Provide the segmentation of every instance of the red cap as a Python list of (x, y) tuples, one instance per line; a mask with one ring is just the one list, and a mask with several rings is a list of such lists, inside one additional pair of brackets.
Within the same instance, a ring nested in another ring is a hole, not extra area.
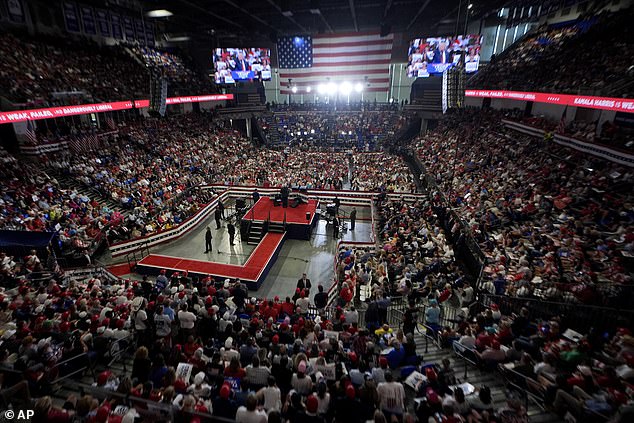
[(355, 398), (356, 394), (354, 386), (351, 384), (346, 387), (346, 391), (345, 391), (347, 398), (352, 400), (353, 399)]
[(272, 337), (272, 343), (275, 345), (279, 344), (279, 334), (278, 336), (277, 334)]
[(356, 363), (358, 358), (356, 352), (352, 351), (348, 354), (350, 360), (354, 363)]
[(178, 295), (179, 298), (182, 299), (185, 297), (185, 292), (183, 291), (181, 291)]
[(499, 306), (497, 304), (493, 303), (490, 307), (491, 309), (496, 311), (499, 310)]
[(231, 393), (231, 388), (229, 384), (226, 383), (222, 385), (222, 386), (219, 393), (220, 397), (224, 399), (228, 399)]
[(112, 374), (112, 372), (107, 370), (100, 373), (97, 378), (97, 384), (100, 386), (105, 385)]
[(110, 414), (110, 407), (106, 405), (102, 405), (98, 410), (96, 414), (96, 421), (100, 423), (106, 423)]
[(388, 365), (388, 361), (386, 357), (385, 356), (381, 356), (380, 358), (379, 356), (379, 363), (380, 367), (387, 367)]
[(309, 413), (313, 413), (313, 414), (317, 412), (319, 402), (318, 401), (317, 397), (315, 395), (311, 395), (307, 398), (306, 403), (306, 408)]

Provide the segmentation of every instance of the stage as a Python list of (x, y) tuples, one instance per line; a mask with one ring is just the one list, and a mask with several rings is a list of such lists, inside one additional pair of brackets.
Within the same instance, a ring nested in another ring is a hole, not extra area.
[(158, 275), (161, 269), (167, 270), (169, 275), (175, 272), (182, 272), (186, 271), (191, 275), (202, 277), (211, 275), (222, 280), (227, 278), (234, 279), (238, 278), (245, 283), (250, 290), (257, 290), (263, 282), (276, 260), (285, 239), (286, 233), (267, 233), (260, 242), (243, 265), (237, 265), (182, 258), (157, 254), (151, 254), (139, 261), (136, 266), (136, 271), (141, 274), (150, 275)]
[(241, 222), (241, 236), (243, 240), (247, 240), (249, 228), (251, 222), (258, 222), (266, 224), (281, 225), (286, 224), (285, 229), (288, 239), (309, 240), (313, 229), (317, 223), (318, 217), (316, 213), (319, 203), (317, 200), (309, 200), (300, 204), (295, 207), (290, 206), (296, 200), (289, 200), (289, 206), (284, 209), (281, 205), (275, 206), (273, 200), (267, 196), (263, 196), (257, 201), (253, 207), (246, 212)]

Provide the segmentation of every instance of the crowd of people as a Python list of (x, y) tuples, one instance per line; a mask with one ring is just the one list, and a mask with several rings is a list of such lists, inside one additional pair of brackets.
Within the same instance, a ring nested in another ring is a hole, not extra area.
[[(477, 73), (468, 83), (470, 88), (495, 89), (565, 93), (578, 93), (580, 89), (585, 93), (621, 97), (632, 97), (632, 84), (624, 84), (633, 80), (632, 63), (627, 59), (632, 51), (632, 45), (625, 40), (632, 35), (631, 21), (634, 9), (628, 9), (580, 19), (568, 26), (544, 27), (522, 40), (510, 49), (501, 54), (499, 58)], [(617, 83), (629, 86), (616, 92), (610, 92), (610, 87)], [(601, 52), (600, 58), (596, 52)]]
[[(103, 239), (102, 229), (110, 222), (119, 218), (117, 213), (99, 204), (94, 198), (90, 198), (74, 189), (64, 186), (45, 172), (36, 163), (22, 162), (1, 148), (0, 153), (0, 178), (4, 182), (0, 188), (0, 230), (48, 232), (57, 232), (59, 245), (53, 251), (83, 256), (98, 249)], [(14, 269), (5, 269), (6, 273), (14, 273)]]
[(451, 206), (465, 222), (487, 257), (484, 289), (492, 293), (523, 297), (537, 296), (546, 299), (606, 305), (627, 304), (631, 299), (631, 278), (625, 267), (625, 261), (634, 248), (632, 193), (633, 174), (630, 169), (505, 129), (499, 124), (500, 112), (481, 110), (455, 114), (436, 130), (415, 140), (414, 146), (423, 165)]
[(44, 105), (69, 104), (80, 104), (89, 102), (140, 99), (146, 98), (150, 83), (150, 74), (147, 67), (155, 68), (160, 65), (160, 69), (179, 94), (209, 94), (212, 85), (194, 71), (184, 65), (179, 57), (148, 48), (133, 48), (148, 65), (145, 69), (123, 46), (102, 46), (87, 40), (76, 42), (64, 38), (19, 36), (8, 33), (0, 33), (0, 52), (4, 59), (0, 65), (0, 87), (4, 96), (14, 102)]
[[(299, 111), (275, 112), (274, 117), (275, 128), (279, 136), (279, 141), (282, 145), (310, 149), (320, 148), (341, 150), (354, 148), (360, 151), (380, 150), (383, 143), (389, 141), (405, 123), (405, 117), (398, 113), (387, 111), (339, 112), (325, 113), (321, 111), (313, 112)], [(272, 129), (267, 125), (263, 126), (264, 131), (268, 136)]]
[[(117, 126), (116, 134), (101, 138), (98, 148), (71, 149), (46, 156), (40, 167), (37, 163), (23, 162), (3, 151), (2, 159), (6, 162), (1, 174), (8, 182), (3, 188), (1, 228), (40, 231), (62, 230), (64, 242), (75, 239), (78, 245), (88, 243), (99, 233), (105, 232), (111, 242), (130, 239), (167, 230), (178, 225), (213, 199), (214, 191), (197, 187), (215, 184), (230, 185), (249, 185), (334, 190), (343, 189), (412, 192), (415, 188), (411, 174), (401, 158), (384, 153), (356, 153), (350, 156), (345, 153), (309, 151), (294, 149), (279, 151), (258, 147), (223, 122), (205, 114), (175, 115), (164, 120), (145, 120), (122, 122)], [(74, 182), (81, 192), (71, 188), (63, 189), (55, 178), (56, 174)], [(23, 173), (27, 173), (32, 180), (19, 177)], [(57, 137), (51, 132), (46, 136), (52, 140)], [(86, 195), (88, 189), (96, 195)]]
[(172, 53), (148, 46), (133, 45), (129, 47), (133, 54), (142, 59), (146, 66), (152, 70), (155, 75), (159, 75), (168, 79), (170, 92), (175, 92), (179, 94), (208, 94), (216, 91), (210, 80), (202, 76), (194, 70), (195, 66), (185, 60), (183, 56)]

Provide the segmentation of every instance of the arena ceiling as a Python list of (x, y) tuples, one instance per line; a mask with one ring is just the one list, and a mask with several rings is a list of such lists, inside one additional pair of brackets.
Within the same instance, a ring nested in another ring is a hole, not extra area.
[(454, 32), (459, 6), (461, 10), (459, 28), (464, 24), (466, 6), (471, 3), (470, 20), (476, 19), (496, 10), (509, 1), (501, 0), (168, 0), (147, 0), (143, 2), (145, 10), (164, 8), (172, 12), (173, 16), (163, 19), (168, 31), (197, 38), (235, 39), (246, 41), (264, 35), (272, 40), (278, 35), (378, 30), (426, 35)]

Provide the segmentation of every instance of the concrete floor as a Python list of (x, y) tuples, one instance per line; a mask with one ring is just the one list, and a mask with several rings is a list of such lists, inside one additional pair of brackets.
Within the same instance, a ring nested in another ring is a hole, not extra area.
[[(283, 298), (293, 295), (297, 281), (305, 271), (313, 284), (311, 295), (316, 292), (318, 284), (323, 284), (326, 289), (331, 285), (334, 275), (334, 257), (337, 243), (333, 237), (332, 225), (327, 225), (326, 220), (320, 219), (314, 230), (310, 241), (298, 240), (286, 240), (274, 265), (259, 290), (253, 293), (260, 298), (272, 298), (277, 295)], [(226, 222), (222, 222), (222, 228), (217, 230), (213, 215), (188, 234), (177, 240), (170, 243), (151, 248), (151, 253), (231, 264), (244, 264), (255, 247), (242, 241), (237, 233), (234, 246), (229, 245)], [(370, 242), (371, 222), (357, 220), (355, 231), (345, 230), (340, 237), (343, 241), (351, 241)], [(211, 253), (204, 254), (205, 234), (207, 225), (212, 229), (213, 239), (213, 248)], [(370, 208), (357, 207), (357, 216), (361, 219), (370, 217)], [(232, 214), (233, 204), (227, 204), (226, 214)], [(140, 275), (125, 276), (134, 279), (140, 278)], [(351, 208), (343, 207), (344, 212), (349, 213)]]

